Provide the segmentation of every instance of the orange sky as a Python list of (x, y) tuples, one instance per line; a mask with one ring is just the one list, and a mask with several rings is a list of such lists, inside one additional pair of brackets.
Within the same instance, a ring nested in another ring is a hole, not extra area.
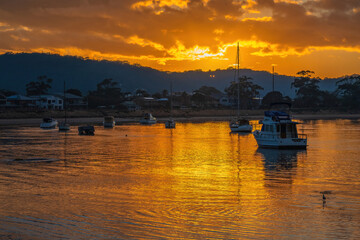
[(320, 77), (338, 77), (360, 72), (360, 0), (354, 0), (181, 0), (49, 0), (0, 0), (0, 53), (10, 52), (45, 52), (86, 57), (94, 59), (120, 60), (169, 71), (181, 71), (199, 69), (206, 70), (225, 69), (234, 64), (236, 55), (236, 42), (240, 43), (240, 63), (242, 68), (270, 71), (272, 64), (276, 64), (276, 73), (294, 75), (301, 70), (312, 70)]

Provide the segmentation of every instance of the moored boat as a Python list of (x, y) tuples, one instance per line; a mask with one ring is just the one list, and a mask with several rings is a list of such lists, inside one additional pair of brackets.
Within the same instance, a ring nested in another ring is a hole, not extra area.
[(237, 118), (231, 122), (230, 122), (229, 126), (231, 130), (231, 132), (236, 132), (251, 133), (252, 129), (252, 127), (247, 119), (243, 118), (240, 117), (240, 83), (239, 64), (240, 66), (239, 59), (239, 43), (237, 43), (237, 55), (236, 60), (235, 79), (233, 80), (237, 81)]
[(64, 82), (64, 89), (63, 98), (64, 114), (64, 122), (60, 122), (59, 127), (58, 125), (59, 131), (65, 132), (63, 131), (68, 131), (70, 130), (70, 126), (67, 122), (67, 112), (66, 95), (66, 89), (65, 80)]
[(111, 128), (115, 127), (115, 121), (113, 116), (105, 116), (104, 119), (103, 124), (104, 128)]
[(176, 124), (174, 120), (172, 119), (170, 119), (166, 121), (165, 124), (165, 128), (170, 128), (168, 129), (172, 128), (175, 128), (176, 126)]
[(143, 118), (140, 119), (140, 123), (143, 124), (148, 125), (155, 124), (157, 121), (158, 120), (154, 117), (153, 117), (151, 113), (145, 113), (143, 117)]
[(59, 129), (59, 131), (69, 131), (70, 129), (70, 125), (65, 122), (61, 122), (58, 127)]
[(238, 119), (230, 123), (230, 126), (231, 132), (245, 132), (249, 133), (252, 132), (253, 127), (250, 125), (249, 120), (241, 118), (242, 119)]
[(265, 115), (263, 120), (258, 122), (262, 125), (261, 130), (257, 130), (253, 132), (253, 134), (257, 142), (259, 147), (268, 148), (295, 149), (306, 149), (307, 145), (307, 136), (304, 134), (298, 134), (297, 127), (298, 122), (293, 121), (288, 113), (281, 111), (265, 111)]
[(40, 128), (47, 129), (52, 129), (56, 128), (57, 124), (58, 126), (58, 121), (52, 118), (43, 118), (43, 122), (40, 124)]
[(79, 126), (78, 129), (79, 135), (94, 135), (95, 131), (95, 130), (94, 126), (87, 125), (89, 126)]
[(172, 81), (171, 79), (170, 86), (170, 117), (165, 123), (165, 128), (171, 129), (176, 128), (176, 123), (174, 119), (172, 119), (173, 99), (172, 85)]

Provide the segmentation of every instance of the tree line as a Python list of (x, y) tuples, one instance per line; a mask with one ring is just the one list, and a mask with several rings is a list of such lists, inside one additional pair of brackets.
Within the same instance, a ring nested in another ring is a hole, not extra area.
[[(295, 90), (296, 94), (294, 100), (287, 96), (283, 96), (281, 92), (275, 91), (269, 92), (263, 97), (260, 106), (260, 91), (264, 89), (253, 82), (253, 79), (247, 76), (242, 76), (230, 83), (228, 87), (224, 89), (226, 96), (231, 99), (235, 106), (239, 95), (240, 109), (268, 108), (272, 102), (287, 102), (292, 103), (294, 108), (319, 110), (320, 109), (342, 109), (346, 110), (355, 109), (360, 109), (360, 75), (346, 76), (336, 82), (337, 88), (332, 92), (321, 90), (319, 86), (321, 79), (312, 76), (316, 73), (308, 69), (298, 72), (291, 85)], [(107, 106), (116, 106), (120, 107), (129, 94), (135, 97), (141, 97), (168, 98), (170, 94), (166, 88), (160, 92), (152, 94), (143, 89), (138, 89), (133, 93), (123, 92), (118, 82), (110, 78), (107, 78), (98, 83), (96, 89), (88, 92), (87, 96), (82, 96), (81, 90), (75, 89), (67, 89), (66, 92), (82, 97), (86, 98), (90, 107)], [(179, 102), (184, 106), (191, 106), (191, 102), (197, 103), (196, 105), (204, 108), (209, 107), (209, 103), (215, 102), (217, 96), (225, 95), (216, 88), (207, 86), (202, 86), (190, 95), (184, 92), (173, 97), (175, 101)], [(38, 77), (36, 81), (32, 81), (26, 84), (26, 94), (30, 96), (47, 94), (54, 80), (44, 75)], [(6, 96), (17, 94), (12, 91), (1, 89), (0, 93)]]

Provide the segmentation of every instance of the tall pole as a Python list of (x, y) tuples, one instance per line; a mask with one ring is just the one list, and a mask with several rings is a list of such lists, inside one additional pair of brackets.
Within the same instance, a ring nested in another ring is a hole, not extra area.
[(237, 112), (237, 116), (239, 119), (240, 113), (240, 86), (239, 69), (239, 41), (237, 44), (237, 60), (236, 58), (237, 64), (237, 68), (236, 75), (238, 82), (237, 96), (238, 100), (237, 103), (238, 107)]
[(170, 118), (172, 118), (172, 107), (173, 109), (172, 102), (173, 100), (172, 99), (173, 97), (172, 80), (171, 78), (170, 85)]
[(63, 104), (65, 115), (65, 125), (67, 122), (67, 115), (66, 100), (66, 90), (65, 79), (64, 81), (64, 95)]
[(274, 82), (275, 84), (274, 77), (274, 64), (272, 67), (273, 74), (272, 75), (272, 90), (274, 93)]

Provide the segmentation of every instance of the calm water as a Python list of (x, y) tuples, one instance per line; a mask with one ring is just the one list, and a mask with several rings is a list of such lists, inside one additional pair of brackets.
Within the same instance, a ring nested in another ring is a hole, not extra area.
[[(252, 135), (229, 134), (228, 122), (221, 122), (194, 124), (188, 123), (178, 124), (176, 129), (170, 130), (159, 124), (153, 126), (125, 125), (110, 129), (96, 128), (96, 136), (78, 136), (75, 127), (67, 134), (52, 130), (42, 130), (36, 127), (0, 128), (0, 238), (11, 239), (160, 239), (355, 239), (360, 237), (360, 121), (338, 120), (334, 121), (311, 121), (302, 125), (303, 132), (308, 135), (308, 150), (259, 150)], [(35, 161), (30, 158), (50, 158), (58, 161)], [(323, 202), (321, 192), (325, 191), (327, 200)], [(31, 159), (13, 161), (15, 159)]]

